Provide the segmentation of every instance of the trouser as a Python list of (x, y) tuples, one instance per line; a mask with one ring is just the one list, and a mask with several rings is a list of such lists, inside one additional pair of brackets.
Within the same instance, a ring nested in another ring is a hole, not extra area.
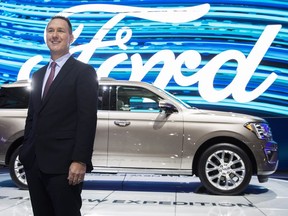
[(47, 174), (40, 171), (37, 164), (36, 159), (33, 166), (31, 169), (25, 170), (29, 191), (34, 216), (82, 216), (80, 211), (82, 204), (81, 194), (83, 183), (73, 186), (68, 184), (68, 179), (67, 181), (68, 174)]

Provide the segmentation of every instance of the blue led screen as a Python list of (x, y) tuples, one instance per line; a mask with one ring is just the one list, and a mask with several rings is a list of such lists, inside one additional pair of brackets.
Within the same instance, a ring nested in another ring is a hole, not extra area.
[(223, 0), (195, 0), (164, 0), (144, 0), (140, 1), (132, 0), (82, 1), (76, 0), (64, 1), (44, 0), (8, 1), (0, 0), (0, 84), (21, 79), (27, 79), (38, 69), (49, 61), (49, 53), (44, 40), (44, 32), (47, 22), (52, 16), (59, 14), (70, 17), (73, 27), (75, 40), (71, 46), (71, 53), (80, 60), (91, 64), (96, 68), (99, 77), (110, 77), (118, 79), (145, 81), (167, 90), (188, 103), (196, 107), (239, 112), (256, 115), (264, 118), (270, 123), (275, 140), (280, 144), (280, 169), (286, 169), (288, 162), (287, 132), (288, 118), (288, 99), (287, 87), (288, 75), (287, 58), (288, 39), (287, 19), (288, 1), (264, 0), (227, 1)]

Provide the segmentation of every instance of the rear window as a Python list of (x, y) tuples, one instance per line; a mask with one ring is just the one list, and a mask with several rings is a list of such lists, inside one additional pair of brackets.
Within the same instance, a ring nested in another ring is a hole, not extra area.
[(28, 108), (29, 97), (30, 91), (26, 88), (28, 87), (15, 87), (3, 88), (3, 86), (0, 90), (0, 108)]

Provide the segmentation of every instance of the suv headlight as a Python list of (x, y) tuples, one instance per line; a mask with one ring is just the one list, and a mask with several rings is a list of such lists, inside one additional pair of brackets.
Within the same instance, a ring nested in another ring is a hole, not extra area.
[(272, 139), (272, 133), (270, 128), (268, 124), (263, 122), (261, 123), (257, 123), (249, 122), (251, 123), (247, 123), (243, 126), (245, 127), (251, 131), (256, 134), (259, 139)]

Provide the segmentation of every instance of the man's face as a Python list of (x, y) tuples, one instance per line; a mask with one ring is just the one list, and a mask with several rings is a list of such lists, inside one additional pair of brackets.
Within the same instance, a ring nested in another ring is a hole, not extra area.
[(68, 53), (70, 44), (73, 40), (73, 35), (69, 33), (69, 28), (67, 23), (65, 20), (54, 18), (56, 19), (51, 20), (48, 25), (46, 29), (46, 39), (47, 45), (50, 50), (52, 58), (55, 60), (60, 57)]

